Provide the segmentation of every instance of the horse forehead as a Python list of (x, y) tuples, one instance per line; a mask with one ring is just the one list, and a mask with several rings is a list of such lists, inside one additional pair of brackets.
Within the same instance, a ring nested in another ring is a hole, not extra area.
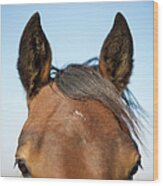
[[(118, 122), (116, 118), (110, 109), (104, 106), (101, 102), (93, 100), (87, 100), (83, 101), (79, 100), (74, 100), (63, 95), (54, 83), (52, 87), (46, 85), (39, 93), (31, 102), (29, 112), (28, 119), (25, 125), (23, 131), (35, 131), (39, 134), (43, 132), (47, 127), (51, 128), (55, 128), (56, 125), (60, 124), (60, 127), (64, 130), (68, 128), (71, 130), (71, 128), (77, 127), (77, 130), (81, 130), (84, 128), (86, 129), (90, 128), (94, 130), (101, 130), (110, 131), (119, 128)], [(77, 124), (79, 127), (78, 129)]]
[[(88, 117), (92, 117), (94, 115), (98, 116), (101, 118), (106, 114), (112, 115), (112, 113), (110, 109), (104, 106), (101, 102), (94, 100), (84, 100), (86, 101), (80, 100), (75, 100), (63, 95), (61, 91), (58, 88), (54, 82), (52, 86), (47, 85), (43, 88), (42, 89), (30, 102), (29, 100), (29, 114), (30, 120), (38, 119), (42, 119), (46, 117), (50, 118), (51, 117), (59, 117), (64, 118), (65, 115), (69, 115), (69, 117), (81, 119), (86, 119), (86, 114), (87, 116)], [(40, 117), (35, 117), (38, 116)]]
[(32, 139), (33, 145), (40, 148), (42, 143), (47, 140), (49, 135), (55, 142), (55, 138), (60, 135), (67, 135), (66, 138), (70, 136), (74, 138), (76, 137), (82, 141), (87, 141), (86, 138), (90, 140), (96, 136), (101, 137), (106, 134), (110, 136), (110, 140), (114, 140), (115, 132), (121, 130), (120, 124), (119, 122), (111, 110), (107, 107), (103, 105), (100, 101), (92, 100), (75, 100), (70, 98), (63, 95), (53, 82), (52, 88), (48, 85), (43, 88), (42, 89), (31, 102), (27, 122), (25, 123), (20, 141), (25, 142)]

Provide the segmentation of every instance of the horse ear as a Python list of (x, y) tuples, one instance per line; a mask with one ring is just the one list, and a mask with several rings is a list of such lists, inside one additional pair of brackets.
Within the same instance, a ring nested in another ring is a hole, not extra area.
[(103, 77), (110, 80), (116, 87), (121, 93), (123, 90), (127, 85), (129, 81), (129, 78), (132, 72), (133, 62), (132, 58), (133, 54), (133, 46), (132, 37), (127, 23), (125, 19), (121, 13), (118, 13), (115, 18), (114, 24), (110, 32), (104, 42), (103, 46), (101, 50), (100, 58), (99, 69), (100, 72)]
[(35, 13), (28, 22), (23, 32), (20, 43), (19, 50), (19, 56), (17, 66), (21, 81), (26, 91), (28, 96), (30, 97), (36, 94), (42, 87), (48, 83), (50, 79), (51, 57), (51, 51), (50, 46), (43, 31), (41, 27), (40, 21), (40, 17), (38, 13)]

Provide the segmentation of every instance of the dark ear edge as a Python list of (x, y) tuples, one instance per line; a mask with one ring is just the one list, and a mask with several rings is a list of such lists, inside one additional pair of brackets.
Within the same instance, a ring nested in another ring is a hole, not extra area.
[(130, 76), (132, 72), (133, 64), (132, 55), (133, 57), (133, 42), (129, 27), (126, 20), (122, 14), (118, 12), (115, 18), (113, 26), (110, 32), (106, 38), (102, 47), (100, 56), (99, 69), (100, 72), (103, 77), (110, 80), (115, 85), (117, 89), (121, 92), (125, 89), (129, 81)]
[(21, 81), (26, 91), (28, 96), (30, 97), (38, 93), (39, 90), (45, 85), (49, 82), (50, 78), (51, 58), (52, 58), (50, 46), (46, 37), (42, 29), (40, 22), (40, 17), (38, 12), (36, 12), (30, 19), (27, 24), (23, 32), (20, 43), (19, 50), (19, 56), (17, 66)]

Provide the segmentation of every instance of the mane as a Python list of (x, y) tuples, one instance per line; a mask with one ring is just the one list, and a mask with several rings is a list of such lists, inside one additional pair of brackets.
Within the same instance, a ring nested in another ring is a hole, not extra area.
[(55, 71), (55, 76), (54, 80), (58, 87), (61, 92), (65, 95), (73, 99), (82, 100), (86, 100), (90, 99), (99, 101), (103, 103), (107, 107), (110, 109), (122, 124), (126, 124), (130, 132), (134, 139), (136, 138), (141, 144), (143, 144), (140, 137), (141, 131), (141, 122), (138, 118), (136, 113), (142, 113), (143, 110), (129, 89), (127, 87), (121, 97), (118, 91), (115, 87), (110, 81), (103, 78), (98, 71), (98, 65), (95, 63), (91, 63), (98, 61), (98, 58), (93, 58), (82, 64), (73, 64), (69, 65), (64, 69), (60, 70), (54, 67), (51, 68)]

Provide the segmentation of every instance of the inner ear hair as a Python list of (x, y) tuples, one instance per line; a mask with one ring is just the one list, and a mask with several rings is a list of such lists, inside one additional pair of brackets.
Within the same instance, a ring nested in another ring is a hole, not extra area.
[(106, 38), (102, 47), (100, 56), (99, 69), (100, 72), (103, 77), (111, 81), (116, 87), (119, 91), (120, 92), (122, 92), (128, 84), (130, 76), (132, 72), (133, 64), (133, 58), (132, 60), (133, 52), (133, 42), (129, 27), (126, 20), (122, 14), (118, 12), (115, 18), (113, 26), (110, 32)]
[(30, 97), (38, 93), (38, 92), (44, 85), (48, 83), (50, 78), (51, 58), (51, 51), (50, 46), (41, 26), (39, 13), (36, 12), (30, 19), (27, 24), (23, 32), (20, 43), (19, 50), (19, 56), (17, 66), (21, 81), (26, 91), (28, 96)]

